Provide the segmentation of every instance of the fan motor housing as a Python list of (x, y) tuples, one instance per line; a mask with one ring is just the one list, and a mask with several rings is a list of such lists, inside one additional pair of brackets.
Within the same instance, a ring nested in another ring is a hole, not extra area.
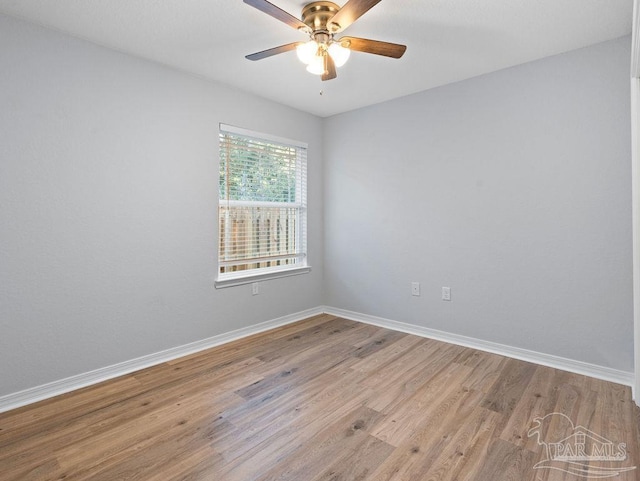
[(340, 9), (338, 5), (332, 2), (326, 1), (317, 1), (307, 4), (302, 11), (302, 22), (311, 28), (313, 32), (320, 31), (324, 31), (328, 32), (327, 23)]

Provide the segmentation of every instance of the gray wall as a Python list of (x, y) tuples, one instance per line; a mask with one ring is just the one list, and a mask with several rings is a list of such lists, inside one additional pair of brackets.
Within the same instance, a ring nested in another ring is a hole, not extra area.
[[(629, 83), (630, 37), (616, 40), (326, 119), (325, 124), (325, 278), (327, 305), (632, 372), (633, 368), (630, 112)], [(410, 281), (421, 281), (422, 297), (410, 296)], [(452, 302), (440, 301), (441, 286), (452, 288)]]
[[(625, 370), (632, 371), (630, 134), (629, 129), (629, 37), (323, 120), (210, 82), (0, 15), (0, 396), (324, 304)], [(250, 286), (214, 290), (216, 265), (217, 131), (219, 121), (309, 143), (309, 225), (311, 274), (262, 283), (260, 296), (251, 296)], [(441, 285), (453, 288), (450, 304), (439, 300)], [(422, 282), (422, 297), (410, 297), (410, 281)]]
[[(323, 300), (322, 166), (321, 119), (154, 64), (0, 15), (0, 396), (321, 305)], [(309, 255), (312, 274), (264, 282), (259, 296), (251, 296), (251, 286), (215, 290), (217, 235), (217, 134), (219, 121), (309, 143)]]

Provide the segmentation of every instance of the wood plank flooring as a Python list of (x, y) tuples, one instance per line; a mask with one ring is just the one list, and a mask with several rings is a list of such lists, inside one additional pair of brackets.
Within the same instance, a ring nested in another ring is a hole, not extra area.
[[(587, 480), (604, 473), (615, 481), (640, 480), (639, 415), (627, 387), (491, 354), (329, 316), (321, 315), (0, 415), (0, 479), (4, 481), (94, 480), (337, 481), (530, 481)], [(594, 452), (607, 459), (566, 460), (550, 458), (549, 452), (571, 444), (577, 435), (588, 457)], [(611, 458), (621, 451), (626, 457)]]

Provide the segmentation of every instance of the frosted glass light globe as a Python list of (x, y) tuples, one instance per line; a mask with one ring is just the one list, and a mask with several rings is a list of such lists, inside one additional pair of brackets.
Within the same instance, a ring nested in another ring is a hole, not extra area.
[(336, 67), (340, 67), (344, 65), (348, 59), (350, 55), (350, 49), (343, 47), (338, 43), (333, 42), (329, 47), (328, 51), (332, 58)]
[(296, 48), (296, 52), (298, 57), (304, 64), (309, 65), (313, 60), (318, 50), (318, 44), (313, 40), (307, 42), (299, 44)]
[(308, 65), (306, 70), (311, 73), (317, 75), (322, 75), (324, 72), (324, 60), (323, 56), (315, 55), (311, 61)]

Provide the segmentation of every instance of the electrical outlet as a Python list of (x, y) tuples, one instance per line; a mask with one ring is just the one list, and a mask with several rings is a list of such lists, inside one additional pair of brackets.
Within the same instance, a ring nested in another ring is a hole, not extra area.
[(420, 283), (418, 282), (412, 282), (411, 285), (411, 292), (412, 296), (420, 296)]
[(442, 300), (447, 301), (451, 301), (451, 292), (450, 287), (442, 287)]
[(260, 287), (259, 283), (255, 282), (256, 283), (252, 283), (252, 295), (258, 295), (260, 292)]

